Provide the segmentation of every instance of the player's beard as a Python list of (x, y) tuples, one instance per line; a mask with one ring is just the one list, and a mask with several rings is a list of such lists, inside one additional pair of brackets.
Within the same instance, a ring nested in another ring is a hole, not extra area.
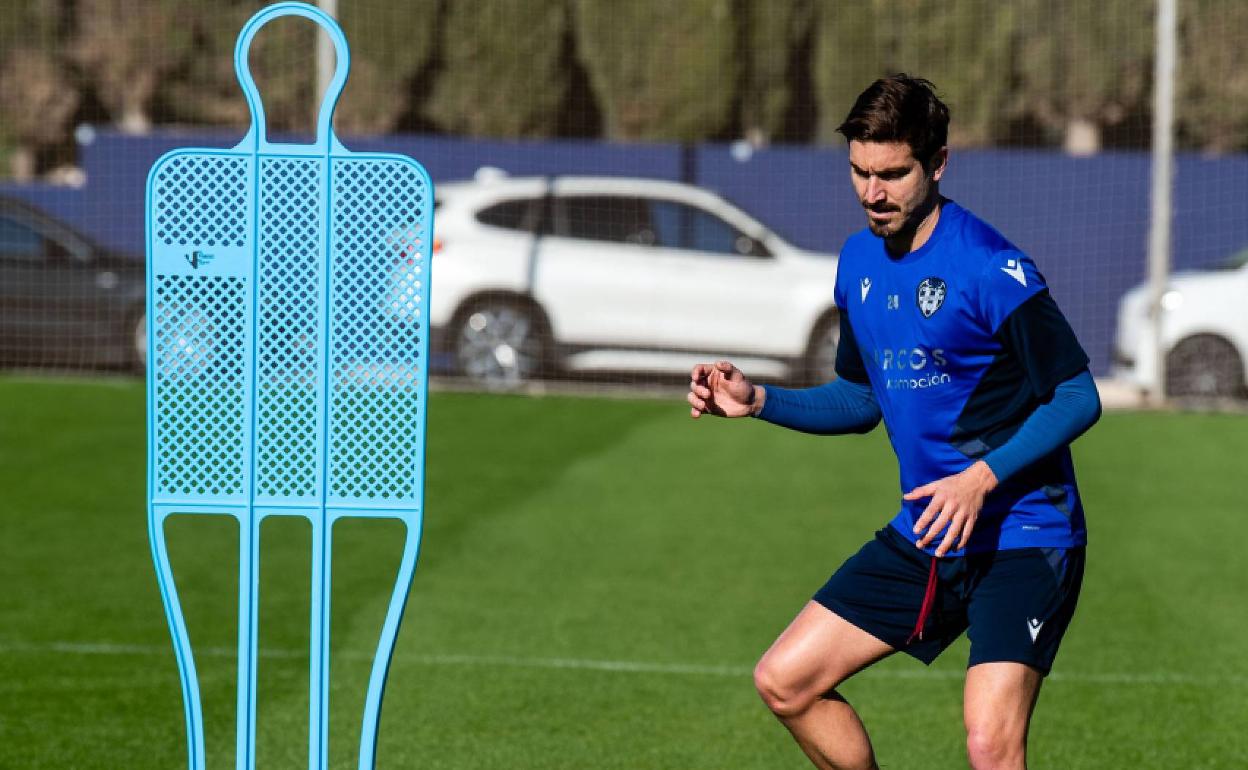
[[(918, 222), (910, 222), (913, 218), (913, 212), (906, 213), (900, 207), (891, 205), (877, 209), (864, 205), (864, 210), (868, 212), (868, 227), (875, 236), (885, 238), (894, 236), (908, 228), (914, 229)], [(894, 214), (886, 221), (878, 221), (869, 215), (871, 211)]]

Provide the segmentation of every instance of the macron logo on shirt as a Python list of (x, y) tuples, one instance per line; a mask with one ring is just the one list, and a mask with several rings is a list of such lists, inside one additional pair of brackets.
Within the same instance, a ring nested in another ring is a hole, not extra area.
[(867, 297), (871, 287), (871, 280), (868, 276), (861, 279), (861, 302), (865, 303)]
[(1017, 281), (1025, 288), (1027, 285), (1026, 278), (1023, 267), (1020, 260), (1016, 259), (1010, 259), (1007, 263), (1001, 270), (1009, 275)]

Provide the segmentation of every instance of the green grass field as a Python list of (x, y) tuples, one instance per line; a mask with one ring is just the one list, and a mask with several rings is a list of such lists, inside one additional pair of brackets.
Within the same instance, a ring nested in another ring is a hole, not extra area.
[[(883, 433), (832, 440), (803, 436), (750, 421), (688, 420), (683, 402), (537, 398), (437, 393), (431, 398), (427, 514), (423, 551), (385, 698), (378, 765), (382, 768), (803, 768), (806, 761), (752, 692), (752, 663), (834, 568), (891, 516), (896, 498), (894, 462)], [(1092, 535), (1081, 607), (1040, 700), (1031, 738), (1032, 768), (1240, 768), (1248, 766), (1248, 558), (1248, 508), (1241, 485), (1248, 456), (1248, 417), (1223, 415), (1112, 413), (1075, 445)], [(5, 378), (0, 387), (0, 768), (184, 768), (183, 716), (177, 674), (149, 555), (144, 502), (144, 403), (141, 383)], [(291, 521), (267, 524), (262, 580), (259, 766), (301, 768), (306, 753), (307, 530)], [(860, 710), (885, 768), (963, 768), (960, 688), (966, 653), (965, 639), (928, 669), (900, 655), (850, 681), (843, 690)], [(225, 521), (203, 518), (171, 524), (170, 542), (198, 658), (207, 712), (209, 767), (232, 767), (236, 533)], [(352, 767), (365, 680), (398, 554), (392, 525), (349, 521), (338, 530), (334, 601), (331, 767)]]

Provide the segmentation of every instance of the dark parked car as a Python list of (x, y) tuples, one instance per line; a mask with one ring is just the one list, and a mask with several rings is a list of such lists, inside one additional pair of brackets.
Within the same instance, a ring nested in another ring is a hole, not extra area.
[(125, 367), (140, 371), (146, 363), (145, 266), (141, 257), (118, 253), (101, 246), (63, 222), (30, 205), (8, 196), (0, 196), (0, 364), (89, 368)]

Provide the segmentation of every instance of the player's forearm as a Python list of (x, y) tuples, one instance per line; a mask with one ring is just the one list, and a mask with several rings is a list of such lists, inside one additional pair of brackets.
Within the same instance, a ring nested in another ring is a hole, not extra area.
[(762, 401), (754, 416), (777, 425), (812, 434), (827, 435), (868, 432), (878, 424), (881, 418), (881, 411), (869, 385), (854, 383), (842, 378), (820, 386), (803, 389), (789, 389), (772, 386), (759, 386), (755, 403)]
[(1086, 369), (1057, 386), (1050, 401), (1039, 406), (1023, 423), (1015, 434), (1004, 444), (983, 458), (998, 480), (1002, 481), (1061, 447), (1070, 443), (1094, 424), (1101, 414), (1101, 405), (1091, 373)]

